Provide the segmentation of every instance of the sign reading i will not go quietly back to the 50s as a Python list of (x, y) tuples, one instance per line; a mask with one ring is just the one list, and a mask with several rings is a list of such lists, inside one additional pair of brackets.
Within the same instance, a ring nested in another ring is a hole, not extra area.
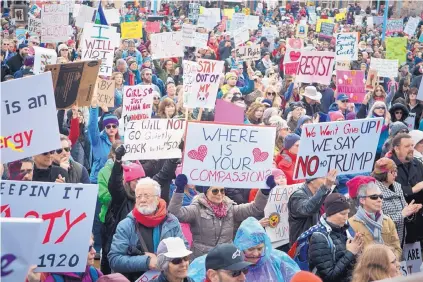
[(212, 186), (214, 185), (232, 188), (266, 188), (266, 179), (271, 173), (274, 143), (276, 131), (274, 127), (251, 126), (245, 125), (214, 124), (197, 122), (188, 122), (186, 134), (183, 162), (183, 172), (188, 178), (188, 183), (197, 185)]
[(339, 175), (369, 172), (372, 171), (376, 150), (383, 124), (383, 118), (366, 119), (314, 124), (308, 124), (303, 127), (297, 160), (294, 172), (294, 179), (306, 179), (326, 176), (329, 170), (336, 169)]

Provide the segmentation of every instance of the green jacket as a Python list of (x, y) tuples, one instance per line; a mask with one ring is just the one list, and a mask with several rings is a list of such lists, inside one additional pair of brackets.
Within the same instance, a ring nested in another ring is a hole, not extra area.
[(101, 211), (99, 215), (100, 220), (103, 224), (105, 222), (105, 218), (108, 208), (109, 204), (111, 200), (111, 196), (108, 189), (108, 184), (113, 166), (114, 162), (113, 159), (108, 159), (104, 167), (99, 171), (98, 176), (99, 192), (98, 197), (101, 204)]

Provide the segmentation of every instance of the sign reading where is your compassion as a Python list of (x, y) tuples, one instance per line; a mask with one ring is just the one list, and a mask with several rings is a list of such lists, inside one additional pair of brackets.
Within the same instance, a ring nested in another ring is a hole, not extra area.
[(124, 119), (125, 123), (131, 121), (151, 118), (152, 112), (153, 96), (154, 98), (154, 91), (151, 85), (136, 85), (132, 86), (124, 86), (123, 96), (123, 104), (122, 115)]
[(378, 142), (383, 125), (383, 118), (373, 118), (371, 119), (355, 120), (336, 122), (313, 124), (308, 124), (303, 127), (297, 160), (294, 171), (294, 179), (305, 179), (323, 177), (332, 169), (336, 169), (340, 175), (368, 172), (372, 171), (374, 161)]
[(275, 136), (276, 132), (274, 127), (268, 127), (244, 125), (216, 124), (197, 122), (188, 122), (185, 141), (185, 146), (183, 160), (183, 173), (187, 176), (189, 184), (209, 186), (216, 185), (231, 188), (242, 188), (246, 189), (266, 187), (266, 179), (271, 173), (273, 154)]

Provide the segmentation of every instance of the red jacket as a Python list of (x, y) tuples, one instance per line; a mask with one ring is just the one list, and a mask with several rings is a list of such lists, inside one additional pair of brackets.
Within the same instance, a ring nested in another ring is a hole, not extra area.
[(284, 149), (279, 156), (276, 157), (275, 161), (277, 165), (277, 167), (283, 171), (285, 173), (287, 181), (287, 185), (290, 185), (305, 182), (302, 180), (295, 180), (293, 179), (296, 160), (297, 159), (297, 155), (295, 155)]

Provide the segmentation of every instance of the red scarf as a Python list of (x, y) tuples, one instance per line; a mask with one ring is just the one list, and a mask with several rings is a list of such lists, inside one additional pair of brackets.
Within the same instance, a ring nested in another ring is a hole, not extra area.
[(166, 203), (163, 199), (160, 199), (158, 205), (157, 209), (155, 213), (150, 215), (144, 215), (140, 213), (136, 207), (135, 206), (132, 212), (132, 213), (138, 223), (150, 228), (155, 227), (162, 223), (164, 220), (167, 214)]
[(206, 198), (208, 204), (211, 208), (216, 217), (220, 219), (226, 216), (227, 214), (227, 207), (222, 201), (221, 203), (217, 205), (213, 203)]

